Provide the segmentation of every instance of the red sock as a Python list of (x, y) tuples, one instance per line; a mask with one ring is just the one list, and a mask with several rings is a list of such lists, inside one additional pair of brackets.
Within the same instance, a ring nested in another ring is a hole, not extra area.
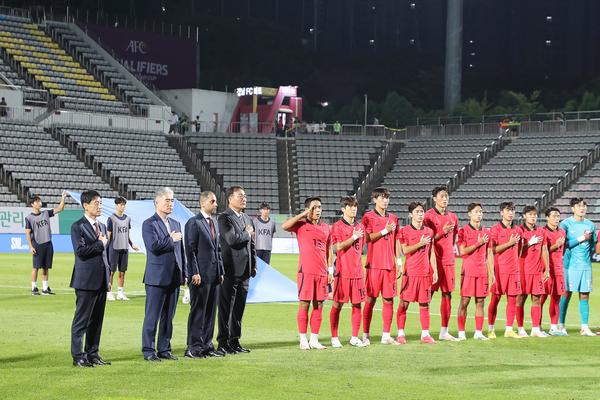
[(370, 333), (370, 326), (372, 318), (373, 313), (373, 309), (375, 305), (374, 301), (373, 303), (366, 301), (365, 304), (363, 311), (363, 331), (366, 335)]
[(308, 311), (309, 310), (300, 308), (298, 309), (297, 318), (298, 332), (301, 334), (306, 334), (307, 332), (308, 320)]
[(357, 338), (360, 327), (361, 321), (361, 308), (360, 304), (356, 306), (352, 306), (352, 336)]
[(493, 325), (495, 324), (495, 322), (497, 314), (497, 310), (500, 299), (500, 295), (494, 294), (492, 294), (491, 297), (490, 303), (488, 307), (488, 324)]
[(451, 313), (451, 298), (442, 295), (440, 306), (441, 322), (441, 326), (447, 328), (448, 326), (449, 321)]
[(531, 308), (531, 312), (532, 328), (538, 328), (540, 327), (541, 313), (541, 307), (532, 305)]
[(552, 295), (551, 298), (549, 307), (549, 311), (551, 322), (551, 324), (555, 324), (554, 325), (558, 324), (559, 312), (560, 295)]
[(539, 324), (540, 328), (542, 326), (543, 312), (543, 308), (546, 301), (549, 296), (546, 294), (545, 294), (541, 296), (540, 303), (540, 315)]
[(408, 306), (408, 304), (407, 303), (404, 307), (402, 301), (398, 307), (397, 314), (397, 326), (399, 330), (404, 329), (406, 320), (406, 314)]
[(520, 306), (516, 305), (515, 307), (516, 313), (517, 327), (520, 328), (524, 326), (524, 306)]
[(322, 320), (322, 313), (323, 309), (322, 305), (318, 308), (313, 308), (310, 319), (311, 334), (318, 334), (321, 326)]
[(393, 316), (393, 302), (384, 302), (383, 305), (382, 315), (383, 317), (383, 332), (388, 333), (390, 332)]
[(465, 331), (466, 320), (467, 316), (466, 315), (462, 316), (460, 315), (457, 317), (458, 321), (458, 330), (461, 331)]
[(516, 309), (516, 296), (507, 296), (506, 315), (506, 326), (508, 327), (512, 327), (514, 322)]
[(478, 331), (482, 331), (484, 322), (484, 316), (477, 316), (476, 314), (475, 318), (476, 330)]
[[(338, 337), (338, 331), (339, 321), (341, 309), (332, 306), (330, 314), (330, 320), (331, 336), (334, 337)], [(311, 328), (312, 330), (312, 325)]]
[(429, 330), (430, 322), (430, 317), (429, 308), (430, 307), (426, 306), (425, 307), (421, 306), (420, 309), (420, 319), (422, 330)]

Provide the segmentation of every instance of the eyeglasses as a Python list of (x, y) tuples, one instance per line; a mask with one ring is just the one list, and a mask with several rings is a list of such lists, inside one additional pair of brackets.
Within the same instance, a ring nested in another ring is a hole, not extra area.
[(241, 194), (239, 193), (235, 195), (237, 197), (241, 199), (244, 199), (248, 197), (244, 194)]
[(217, 202), (215, 199), (211, 199), (210, 202), (212, 204), (213, 204)]

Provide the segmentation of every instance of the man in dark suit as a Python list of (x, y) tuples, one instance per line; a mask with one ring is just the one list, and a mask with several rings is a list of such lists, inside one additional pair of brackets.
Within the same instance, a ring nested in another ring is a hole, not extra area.
[(216, 315), (216, 307), (218, 300), (219, 286), (224, 280), (224, 270), (219, 239), (219, 232), (214, 215), (218, 205), (215, 194), (209, 191), (205, 191), (200, 194), (200, 213), (189, 219), (185, 226), (185, 247), (187, 259), (187, 277), (191, 300), (188, 321), (187, 349), (184, 356), (191, 358), (222, 357), (227, 353), (221, 350), (215, 350), (212, 342)]
[[(75, 289), (76, 299), (76, 307), (71, 329), (71, 351), (74, 366), (83, 367), (93, 367), (97, 365), (110, 365), (110, 362), (103, 360), (99, 354), (99, 345), (104, 315), (109, 274), (109, 266), (106, 254), (106, 247), (108, 243), (106, 226), (95, 219), (101, 215), (101, 197), (99, 193), (93, 190), (81, 192), (81, 200), (84, 210), (84, 216), (71, 225), (71, 238), (75, 257), (75, 261), (70, 286)], [(83, 350), (83, 338), (85, 334), (85, 347)]]
[[(145, 316), (143, 324), (142, 337), (142, 349), (145, 360), (157, 362), (162, 359), (177, 360), (176, 356), (172, 354), (170, 342), (173, 330), (173, 319), (175, 314), (180, 285), (184, 283), (186, 272), (186, 265), (180, 224), (175, 220), (167, 216), (173, 212), (174, 194), (170, 188), (160, 188), (155, 195), (155, 214), (143, 222), (142, 229), (142, 234), (147, 254), (145, 273), (143, 279), (146, 291)], [(156, 335), (159, 318), (158, 339), (156, 344)]]
[(245, 307), (249, 284), (249, 278), (256, 276), (256, 255), (253, 224), (250, 218), (243, 211), (246, 206), (246, 195), (244, 189), (239, 186), (231, 186), (227, 192), (229, 208), (218, 217), (218, 221), (225, 274), (223, 284), (220, 289), (218, 308), (219, 312), (218, 321), (219, 329), (217, 338), (219, 346), (218, 350), (231, 354), (240, 353), (247, 353), (251, 350), (242, 347), (239, 341), (242, 329), (242, 319)]

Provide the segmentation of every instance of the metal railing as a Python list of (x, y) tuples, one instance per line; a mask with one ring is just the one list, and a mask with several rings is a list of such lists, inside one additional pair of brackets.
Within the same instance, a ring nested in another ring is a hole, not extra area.
[(139, 131), (152, 131), (167, 132), (167, 123), (162, 119), (153, 119), (126, 115), (106, 114), (93, 113), (80, 111), (60, 110), (55, 110), (42, 122), (42, 126), (49, 127), (60, 125), (111, 128), (132, 130)]
[(393, 141), (389, 140), (379, 154), (376, 161), (372, 165), (371, 169), (369, 170), (357, 189), (355, 194), (357, 199), (361, 200), (365, 196), (369, 193), (365, 193), (368, 188), (373, 182), (375, 178), (378, 174), (380, 169), (387, 159), (392, 151)]
[(0, 6), (0, 14), (18, 18), (30, 20), (31, 18), (30, 10), (22, 8), (15, 8), (4, 6)]
[(37, 117), (43, 115), (46, 111), (45, 109), (41, 108), (22, 106), (21, 107), (7, 106), (2, 110), (6, 111), (6, 115), (0, 116), (0, 121), (4, 120), (9, 121), (33, 123)]

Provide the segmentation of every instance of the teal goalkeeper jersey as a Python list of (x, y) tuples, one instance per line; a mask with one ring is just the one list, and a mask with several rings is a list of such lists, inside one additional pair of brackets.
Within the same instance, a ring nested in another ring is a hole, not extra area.
[[(564, 268), (574, 270), (589, 270), (592, 266), (591, 258), (594, 252), (595, 246), (598, 240), (598, 233), (593, 222), (587, 219), (580, 221), (576, 221), (572, 216), (560, 222), (560, 227), (566, 231), (566, 237), (564, 263)], [(584, 235), (585, 231), (593, 232), (591, 240), (580, 243), (577, 238)]]

